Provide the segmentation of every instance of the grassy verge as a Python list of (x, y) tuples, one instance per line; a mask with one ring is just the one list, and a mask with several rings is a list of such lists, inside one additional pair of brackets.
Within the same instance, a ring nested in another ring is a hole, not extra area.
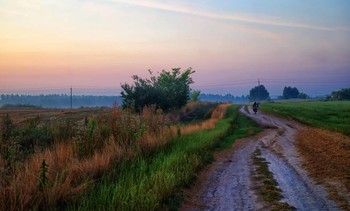
[[(165, 148), (149, 156), (140, 156), (131, 161), (124, 162), (105, 175), (102, 180), (93, 185), (91, 189), (82, 196), (82, 200), (77, 204), (71, 204), (68, 208), (74, 210), (151, 210), (166, 208), (178, 207), (179, 200), (170, 200), (179, 196), (180, 189), (187, 186), (195, 179), (196, 172), (202, 168), (213, 159), (213, 152), (218, 146), (223, 148), (233, 142), (234, 139), (254, 133), (255, 129), (250, 129), (254, 126), (251, 121), (244, 117), (239, 115), (236, 107), (231, 106), (228, 110), (226, 117), (222, 120), (218, 121), (214, 129), (200, 131), (174, 138)], [(246, 129), (237, 129), (237, 124), (245, 125)]]
[(305, 124), (333, 131), (337, 131), (349, 136), (350, 134), (350, 101), (341, 101), (323, 102), (319, 101), (309, 102), (293, 102), (283, 101), (285, 102), (273, 103), (264, 103), (261, 107), (262, 110), (287, 118), (291, 118), (304, 124)]
[(257, 133), (262, 131), (262, 128), (259, 128), (256, 122), (249, 118), (236, 112), (232, 120), (231, 126), (229, 130), (228, 134), (219, 144), (218, 149), (221, 150), (225, 148), (227, 148), (231, 146), (235, 140), (246, 137), (255, 135)]
[(259, 157), (261, 156), (261, 152), (258, 148), (252, 156), (252, 159), (254, 164), (256, 168), (256, 174), (255, 178), (258, 184), (258, 192), (264, 201), (268, 203), (271, 206), (272, 210), (293, 210), (293, 208), (289, 204), (284, 202), (279, 202), (282, 197), (282, 191), (277, 187), (278, 185), (277, 181), (274, 179), (273, 174), (269, 171), (268, 166), (268, 164), (265, 158)]

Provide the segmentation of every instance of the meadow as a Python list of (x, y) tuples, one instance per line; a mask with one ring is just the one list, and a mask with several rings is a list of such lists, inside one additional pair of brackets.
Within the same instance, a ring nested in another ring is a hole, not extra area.
[[(235, 139), (253, 134), (258, 131), (253, 122), (238, 114), (237, 108), (227, 104), (190, 103), (179, 111), (166, 114), (153, 106), (144, 108), (142, 112), (138, 114), (116, 107), (110, 110), (72, 111), (65, 110), (59, 111), (42, 111), (34, 115), (27, 111), (24, 118), (16, 112), (9, 115), (4, 115), (1, 122), (0, 195), (0, 201), (1, 209), (14, 210), (41, 209), (68, 209), (72, 210), (101, 209), (144, 209), (148, 210), (176, 206), (179, 202), (179, 190), (184, 187), (190, 185), (195, 178), (195, 173), (212, 160), (212, 154), (215, 150), (229, 146)], [(10, 117), (21, 120), (14, 122)]]
[(275, 102), (263, 103), (260, 107), (261, 110), (275, 114), (283, 117), (290, 118), (304, 124), (333, 131), (340, 132), (346, 135), (350, 136), (350, 101), (273, 101)]

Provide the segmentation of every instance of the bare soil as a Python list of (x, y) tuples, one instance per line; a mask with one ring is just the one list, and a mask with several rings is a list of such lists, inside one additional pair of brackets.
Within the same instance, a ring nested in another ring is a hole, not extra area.
[[(255, 115), (250, 108), (246, 110), (241, 107), (240, 112), (256, 121), (266, 129), (265, 131), (252, 138), (243, 139), (238, 141), (229, 149), (216, 155), (216, 161), (198, 176), (198, 180), (191, 189), (185, 193), (186, 198), (181, 210), (268, 210), (272, 209), (271, 205), (262, 199), (257, 190), (257, 186), (254, 180), (255, 172), (254, 166), (252, 162), (252, 155), (258, 148), (261, 152), (261, 157), (267, 161), (269, 170), (273, 175), (278, 184), (278, 188), (281, 189), (283, 198), (281, 200), (297, 210), (339, 210), (345, 207), (339, 207), (327, 191), (324, 184), (310, 176), (309, 169), (305, 167), (305, 160), (301, 156), (303, 155), (297, 147), (296, 135), (299, 131), (304, 130), (306, 127), (292, 121), (279, 118), (259, 112)], [(345, 192), (349, 193), (346, 189)]]
[(332, 199), (336, 200), (342, 210), (350, 210), (350, 137), (344, 135), (339, 133), (330, 132), (325, 130), (312, 128), (307, 128), (297, 133), (297, 142), (296, 142), (299, 152), (302, 156), (302, 163), (313, 178), (318, 182), (323, 184), (327, 189)]

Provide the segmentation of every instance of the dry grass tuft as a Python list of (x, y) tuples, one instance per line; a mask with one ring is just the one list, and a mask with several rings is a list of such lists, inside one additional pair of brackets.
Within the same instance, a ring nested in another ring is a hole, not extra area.
[(217, 121), (221, 119), (225, 116), (227, 108), (231, 105), (229, 104), (219, 104), (212, 113), (211, 116), (211, 118), (207, 120), (197, 124), (194, 124), (181, 127), (180, 130), (181, 134), (187, 134), (201, 130), (206, 130), (214, 128)]
[(350, 137), (341, 134), (320, 129), (308, 128), (307, 130), (301, 131), (297, 134), (297, 146), (303, 158), (303, 163), (313, 178), (325, 185), (333, 199), (337, 201), (341, 208), (346, 210), (350, 210)]

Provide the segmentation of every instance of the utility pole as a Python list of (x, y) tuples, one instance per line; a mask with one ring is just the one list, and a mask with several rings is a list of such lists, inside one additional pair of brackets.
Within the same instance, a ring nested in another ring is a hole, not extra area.
[(260, 99), (260, 80), (258, 78), (258, 100), (257, 100), (259, 103)]
[(70, 92), (70, 107), (72, 110), (72, 87), (71, 85)]

